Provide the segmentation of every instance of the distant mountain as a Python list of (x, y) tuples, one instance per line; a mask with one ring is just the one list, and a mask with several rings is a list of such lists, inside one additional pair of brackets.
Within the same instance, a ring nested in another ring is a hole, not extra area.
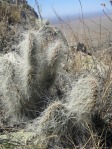
[[(84, 19), (92, 18), (97, 17), (101, 17), (105, 15), (102, 9), (102, 13), (100, 10), (100, 12), (96, 12), (88, 13), (84, 14)], [(58, 16), (64, 21), (74, 21), (82, 17), (81, 15), (77, 15), (73, 14), (74, 15), (64, 16), (62, 17)], [(59, 22), (59, 17), (58, 19), (56, 15), (55, 19), (54, 17), (52, 18), (48, 18), (51, 23), (54, 24), (60, 23)], [(105, 12), (109, 15), (111, 14), (109, 12)]]

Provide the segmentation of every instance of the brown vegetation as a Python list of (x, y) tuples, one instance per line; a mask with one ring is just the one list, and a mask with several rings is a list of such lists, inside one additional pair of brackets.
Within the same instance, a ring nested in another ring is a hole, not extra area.
[(21, 19), (20, 14), (20, 10), (17, 6), (13, 5), (9, 5), (4, 3), (0, 5), (0, 22), (2, 22), (2, 21), (9, 25), (12, 24), (14, 24), (20, 22), (20, 17)]
[[(5, 3), (0, 4), (0, 49), (2, 49), (0, 56), (0, 115), (1, 113), (0, 122), (0, 138), (1, 148), (20, 148), (55, 149), (59, 148), (64, 149), (87, 148), (111, 148), (112, 146), (112, 94), (112, 66), (111, 47), (107, 48), (106, 50), (92, 51), (92, 46), (89, 38), (86, 33), (83, 36), (85, 40), (84, 44), (82, 43), (78, 44), (79, 40), (76, 33), (74, 33), (70, 25), (66, 24), (74, 38), (74, 44), (71, 45), (68, 39), (64, 37), (60, 31), (43, 20), (34, 20), (38, 17), (32, 17), (32, 12), (31, 9), (26, 11), (26, 6), (21, 7)], [(21, 19), (21, 12), (25, 12), (22, 17)], [(24, 15), (26, 14), (27, 19), (25, 20)], [(30, 15), (26, 12), (31, 12)]]

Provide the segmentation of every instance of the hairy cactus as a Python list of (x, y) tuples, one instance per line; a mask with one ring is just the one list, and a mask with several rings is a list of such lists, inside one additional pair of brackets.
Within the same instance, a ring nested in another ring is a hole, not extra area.
[(96, 92), (98, 88), (98, 83), (96, 79), (95, 78), (87, 77), (89, 78), (84, 78), (78, 81), (69, 94), (66, 98), (66, 101), (63, 103), (59, 101), (55, 101), (55, 102), (50, 104), (47, 109), (43, 112), (41, 116), (34, 120), (32, 124), (31, 124), (26, 128), (29, 130), (37, 133), (37, 138), (36, 143), (48, 144), (46, 145), (48, 146), (61, 145), (63, 145), (74, 148), (73, 147), (72, 141), (73, 143), (74, 141), (75, 145), (80, 145), (81, 142), (83, 146), (89, 138), (90, 136), (89, 128), (91, 125), (91, 112), (94, 106)]
[[(65, 50), (66, 41), (65, 40), (59, 31), (52, 27), (50, 26), (44, 25), (37, 31), (33, 30), (28, 32), (29, 33), (24, 33), (22, 41), (19, 44), (16, 48), (16, 51), (11, 52), (4, 54), (3, 53), (0, 57), (0, 81), (1, 85), (0, 90), (2, 94), (3, 98), (3, 103), (5, 115), (5, 119), (8, 119), (16, 122), (21, 120), (30, 119), (37, 117), (44, 108), (46, 104), (47, 100), (48, 97), (52, 96), (52, 98), (55, 94), (52, 90), (56, 91), (55, 87), (50, 88), (53, 86), (56, 79), (56, 75), (59, 76), (61, 72), (64, 76), (64, 74), (61, 69), (63, 67), (58, 65), (65, 65), (67, 62), (67, 58), (65, 58), (67, 54), (67, 49)], [(57, 72), (60, 68), (60, 72), (57, 73)]]
[[(97, 60), (96, 58), (81, 52), (75, 52), (70, 49), (65, 38), (63, 36), (61, 32), (55, 28), (47, 24), (47, 22), (37, 21), (37, 27), (33, 30), (24, 31), (20, 37), (22, 38), (16, 44), (15, 50), (5, 53), (1, 53), (0, 58), (0, 109), (3, 114), (3, 124), (11, 124), (24, 122), (27, 124), (26, 133), (19, 132), (12, 134), (12, 138), (18, 139), (23, 142), (26, 142), (25, 137), (28, 134), (27, 140), (33, 140), (36, 144), (43, 145), (51, 149), (53, 145), (55, 149), (59, 147), (66, 148), (72, 148), (77, 147), (81, 148), (85, 146), (86, 148), (95, 147), (92, 143), (94, 134), (94, 143), (96, 138), (102, 138), (102, 140), (105, 140), (105, 136), (108, 129), (108, 137), (106, 137), (106, 141), (108, 144), (108, 139), (112, 134), (110, 130), (111, 128), (111, 106), (109, 107), (111, 92), (108, 88), (104, 91), (110, 91), (109, 95), (109, 100), (105, 100), (105, 104), (101, 98), (103, 80), (107, 74), (108, 66), (106, 66)], [(104, 114), (104, 109), (107, 109), (107, 106), (109, 111), (108, 114)], [(99, 128), (99, 122), (101, 122), (101, 128)], [(109, 141), (110, 144), (106, 146), (111, 145), (111, 138)], [(24, 140), (21, 139), (22, 134)], [(106, 92), (105, 96), (109, 93)], [(107, 126), (110, 125), (107, 130)], [(19, 139), (18, 137), (19, 133), (20, 134)], [(32, 133), (27, 133), (29, 131)], [(104, 130), (104, 133), (101, 132)]]

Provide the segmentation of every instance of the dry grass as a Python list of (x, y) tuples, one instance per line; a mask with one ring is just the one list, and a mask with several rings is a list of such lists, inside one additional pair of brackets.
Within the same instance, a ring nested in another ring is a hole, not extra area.
[(0, 5), (0, 21), (4, 21), (5, 23), (9, 24), (13, 23), (11, 24), (15, 24), (19, 22), (20, 22), (21, 17), (20, 16), (20, 12), (19, 7), (17, 7), (14, 5), (9, 5), (4, 3)]
[[(22, 42), (21, 41), (17, 48), (18, 52), (9, 52), (1, 56), (0, 57), (0, 78), (1, 90), (4, 98), (3, 103), (5, 121), (11, 123), (24, 121), (27, 122), (32, 119), (32, 123), (27, 126), (27, 130), (30, 131), (36, 132), (38, 138), (34, 139), (34, 144), (39, 144), (39, 147), (45, 146), (45, 148), (75, 148), (95, 148), (95, 149), (112, 147), (112, 122), (111, 118), (112, 110), (112, 103), (111, 99), (112, 95), (112, 63), (110, 62), (111, 58), (108, 53), (108, 48), (106, 51), (107, 55), (105, 56), (101, 51), (96, 53), (96, 56), (93, 51), (91, 56), (81, 52), (77, 52), (75, 46), (70, 44), (69, 40), (66, 40), (61, 33), (52, 27), (49, 27), (44, 24), (39, 31), (32, 30), (24, 34)], [(4, 4), (0, 6), (0, 20), (2, 20), (0, 34), (5, 37), (7, 33), (7, 26), (11, 23), (19, 23), (21, 19), (19, 9), (15, 6), (10, 7)], [(83, 25), (84, 33), (82, 36), (84, 43), (90, 51), (91, 50), (92, 44), (92, 39), (90, 34), (90, 30), (83, 19), (83, 11), (80, 21)], [(79, 41), (78, 33), (74, 33), (70, 24), (65, 22), (56, 14), (60, 22), (65, 23), (66, 26), (72, 34), (72, 42), (77, 44)], [(101, 42), (102, 32), (102, 25), (100, 20), (99, 28), (101, 29), (97, 39), (99, 43)], [(28, 148), (32, 148), (32, 146), (26, 146)], [(104, 64), (100, 61), (104, 61)]]
[(0, 22), (0, 37), (5, 37), (6, 36), (7, 26), (5, 22)]

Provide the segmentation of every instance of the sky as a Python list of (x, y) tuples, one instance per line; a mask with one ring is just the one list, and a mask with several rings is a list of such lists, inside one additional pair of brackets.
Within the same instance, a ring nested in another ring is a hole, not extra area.
[[(109, 11), (112, 12), (112, 5), (111, 7), (110, 2), (109, 0), (38, 0), (38, 2), (40, 6), (41, 13), (43, 18), (47, 18), (48, 19), (52, 18), (56, 16), (53, 11), (53, 9), (55, 9), (57, 13), (60, 17), (66, 16), (77, 15), (81, 15), (81, 9), (80, 2), (78, 1), (81, 1), (83, 12), (85, 14), (90, 13), (103, 12), (103, 9), (105, 9), (105, 11)], [(27, 0), (30, 5), (35, 8), (36, 12), (37, 10), (35, 3), (35, 0)], [(101, 5), (102, 4), (106, 4), (106, 8)]]

